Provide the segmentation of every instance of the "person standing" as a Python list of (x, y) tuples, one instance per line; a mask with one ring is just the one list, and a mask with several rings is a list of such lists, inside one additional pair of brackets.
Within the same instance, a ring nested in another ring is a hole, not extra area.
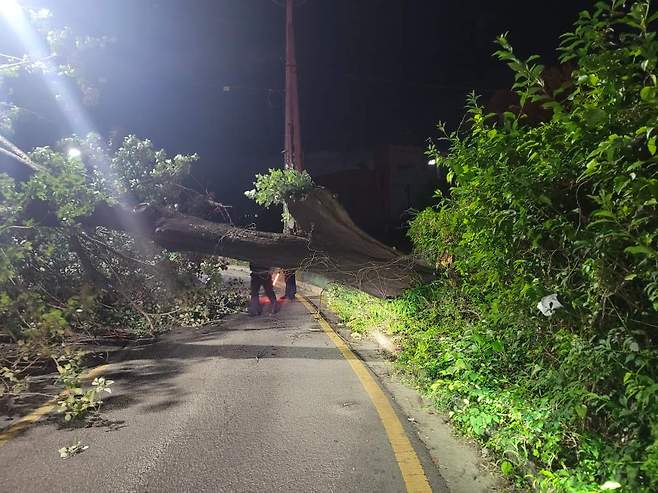
[(249, 266), (251, 272), (250, 293), (251, 297), (249, 309), (249, 315), (254, 316), (262, 314), (262, 308), (259, 297), (260, 289), (262, 286), (271, 303), (271, 313), (278, 313), (279, 307), (274, 290), (270, 268), (258, 265), (252, 262)]
[(296, 274), (294, 270), (284, 270), (285, 290), (285, 297), (290, 301), (294, 301), (296, 294), (297, 290), (296, 285)]

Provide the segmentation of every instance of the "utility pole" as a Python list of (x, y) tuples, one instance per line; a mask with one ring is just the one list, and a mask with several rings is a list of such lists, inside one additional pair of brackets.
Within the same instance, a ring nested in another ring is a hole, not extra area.
[[(305, 2), (307, 0), (273, 0), (280, 5), (285, 1), (286, 37), (285, 82), (285, 125), (284, 148), (284, 168), (300, 171), (304, 170), (301, 142), (301, 133), (299, 107), (297, 68), (295, 49), (294, 14), (294, 7)], [(295, 299), (296, 290), (296, 275), (295, 270), (284, 270), (285, 286), (285, 297), (291, 301)], [(295, 224), (288, 212), (284, 203), (284, 233), (295, 234)]]
[(285, 0), (286, 22), (286, 49), (285, 72), (285, 129), (284, 152), (284, 166), (287, 168), (293, 168), (299, 171), (304, 170), (301, 142), (297, 69), (295, 47), (294, 18), (294, 8), (296, 3), (300, 3), (299, 0)]

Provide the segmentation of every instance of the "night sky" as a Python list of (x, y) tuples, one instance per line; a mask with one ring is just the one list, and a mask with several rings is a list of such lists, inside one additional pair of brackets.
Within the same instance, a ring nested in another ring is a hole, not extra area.
[[(68, 25), (81, 34), (112, 36), (116, 41), (94, 58), (89, 67), (94, 76), (103, 80), (99, 103), (87, 109), (99, 132), (135, 133), (174, 153), (198, 152), (202, 158), (193, 172), (196, 183), (213, 191), (228, 204), (243, 201), (242, 192), (250, 187), (255, 172), (264, 171), (281, 152), (283, 136), (283, 94), (284, 11), (270, 0), (46, 0), (29, 2), (52, 9), (58, 25)], [(510, 87), (510, 70), (492, 57), (495, 35), (509, 30), (511, 42), (522, 57), (537, 53), (544, 56), (546, 64), (554, 64), (559, 33), (569, 30), (578, 12), (592, 5), (591, 1), (559, 0), (554, 2), (446, 0), (310, 0), (296, 11), (298, 63), (303, 146), (306, 153), (321, 150), (341, 151), (368, 148), (381, 143), (410, 143), (422, 145), (435, 133), (435, 122), (442, 120), (453, 126), (461, 119), (465, 95), (473, 89), (487, 98), (494, 90)], [(24, 145), (42, 144), (62, 130), (55, 124), (59, 120), (42, 98), (32, 94), (21, 102), (42, 116), (20, 127), (19, 142)], [(0, 43), (8, 43), (5, 32)]]

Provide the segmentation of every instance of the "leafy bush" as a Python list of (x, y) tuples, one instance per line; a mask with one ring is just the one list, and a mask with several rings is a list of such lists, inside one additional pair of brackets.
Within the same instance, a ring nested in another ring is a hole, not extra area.
[[(25, 14), (24, 28), (38, 41), (21, 52), (0, 55), (0, 147), (3, 157), (25, 165), (24, 173), (16, 171), (19, 181), (0, 173), (0, 398), (6, 394), (19, 395), (26, 390), (30, 373), (51, 371), (54, 360), (67, 393), (60, 402), (68, 420), (96, 407), (107, 382), (98, 378), (89, 390), (83, 390), (76, 379), (81, 370), (79, 348), (101, 337), (120, 339), (150, 336), (174, 326), (207, 324), (243, 306), (245, 298), (236, 287), (224, 282), (220, 273), (227, 266), (224, 259), (168, 253), (145, 241), (106, 228), (82, 228), (78, 219), (92, 212), (101, 203), (134, 204), (148, 202), (194, 213), (198, 205), (183, 183), (198, 155), (170, 155), (147, 140), (131, 135), (119, 142), (108, 143), (96, 134), (69, 136), (54, 146), (38, 147), (27, 154), (6, 138), (22, 127), (13, 125), (18, 118), (40, 113), (39, 107), (25, 113), (14, 98), (13, 88), (24, 85), (30, 77), (46, 76), (49, 82), (59, 81), (67, 87), (64, 105), (76, 105), (76, 112), (85, 113), (76, 103), (94, 104), (99, 92), (85, 64), (111, 39), (76, 36), (71, 29), (51, 26), (49, 9), (29, 9), (16, 5), (17, 15)], [(29, 130), (18, 139), (30, 141), (38, 136)], [(53, 121), (51, 131), (57, 132), (61, 122)], [(215, 216), (215, 210), (204, 212), (203, 216)]]
[(61, 356), (55, 360), (59, 376), (59, 381), (63, 386), (64, 391), (60, 396), (58, 400), (59, 411), (64, 415), (64, 421), (69, 421), (86, 416), (90, 411), (97, 411), (103, 403), (101, 396), (104, 392), (111, 393), (112, 380), (108, 380), (103, 377), (98, 377), (94, 379), (90, 389), (83, 390), (82, 379), (83, 368), (81, 364), (81, 355), (78, 351)]
[(255, 189), (245, 192), (245, 195), (260, 205), (267, 207), (274, 205), (284, 205), (285, 201), (293, 197), (301, 196), (311, 190), (314, 185), (310, 175), (304, 170), (300, 172), (291, 168), (286, 168), (282, 169), (270, 169), (268, 174), (262, 175), (257, 173), (254, 185)]
[[(497, 56), (514, 71), (520, 110), (490, 115), (473, 95), (467, 100), (468, 126), (444, 136), (451, 148), (445, 157), (433, 145), (428, 153), (449, 171), (453, 186), (449, 197), (441, 197), (438, 206), (420, 212), (409, 227), (415, 248), (443, 273), (435, 283), (413, 290), (397, 301), (376, 301), (371, 309), (344, 292), (334, 293), (334, 303), (354, 328), (376, 324), (405, 336), (400, 363), (465, 432), (480, 439), (499, 459), (502, 471), (521, 481), (528, 479), (544, 491), (590, 491), (619, 487), (629, 492), (658, 490), (658, 164), (655, 139), (658, 128), (656, 13), (651, 12), (648, 0), (597, 2), (592, 12), (582, 12), (573, 32), (563, 35), (560, 49), (561, 61), (573, 67), (571, 78), (557, 89), (543, 81), (544, 68), (536, 58), (518, 59), (505, 35), (500, 37)], [(535, 307), (543, 296), (556, 292), (564, 308), (545, 318)], [(530, 113), (547, 115), (530, 119)]]
[[(0, 175), (0, 325), (13, 343), (11, 353), (0, 355), (0, 393), (19, 393), (26, 388), (22, 377), (31, 366), (23, 361), (59, 359), (79, 338), (109, 337), (116, 338), (152, 336), (173, 326), (193, 326), (211, 323), (243, 306), (246, 298), (237, 287), (224, 282), (221, 273), (226, 267), (225, 259), (167, 252), (127, 234), (101, 228), (83, 229), (76, 225), (80, 217), (90, 213), (100, 201), (136, 203), (144, 201), (175, 207), (183, 198), (181, 184), (197, 156), (167, 157), (165, 151), (154, 149), (150, 141), (128, 136), (115, 151), (94, 134), (85, 138), (73, 137), (62, 140), (56, 147), (36, 148), (28, 157), (45, 169), (18, 183), (6, 175)], [(60, 222), (53, 228), (25, 219), (37, 215), (53, 213)], [(78, 405), (86, 394), (69, 393), (68, 402)], [(67, 149), (80, 149), (80, 155), (69, 155)]]

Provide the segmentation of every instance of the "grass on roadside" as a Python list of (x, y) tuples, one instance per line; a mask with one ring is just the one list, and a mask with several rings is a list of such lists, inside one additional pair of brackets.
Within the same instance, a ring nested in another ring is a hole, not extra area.
[[(396, 363), (400, 370), (413, 378), (421, 392), (430, 398), (437, 407), (448, 414), (454, 426), (466, 435), (476, 439), (494, 454), (501, 471), (519, 486), (531, 485), (539, 491), (589, 492), (622, 488), (618, 491), (651, 491), (631, 487), (623, 488), (617, 481), (621, 470), (628, 477), (651, 474), (658, 458), (658, 449), (648, 436), (631, 436), (632, 411), (624, 413), (621, 405), (615, 402), (624, 393), (617, 356), (624, 350), (613, 336), (603, 341), (588, 341), (564, 330), (540, 334), (524, 320), (512, 320), (498, 326), (482, 315), (483, 309), (465, 298), (446, 280), (409, 291), (397, 300), (380, 300), (363, 293), (334, 285), (329, 292), (329, 306), (354, 332), (365, 333), (374, 328), (400, 336), (403, 350)], [(624, 435), (612, 430), (624, 430), (623, 422), (629, 423)]]

